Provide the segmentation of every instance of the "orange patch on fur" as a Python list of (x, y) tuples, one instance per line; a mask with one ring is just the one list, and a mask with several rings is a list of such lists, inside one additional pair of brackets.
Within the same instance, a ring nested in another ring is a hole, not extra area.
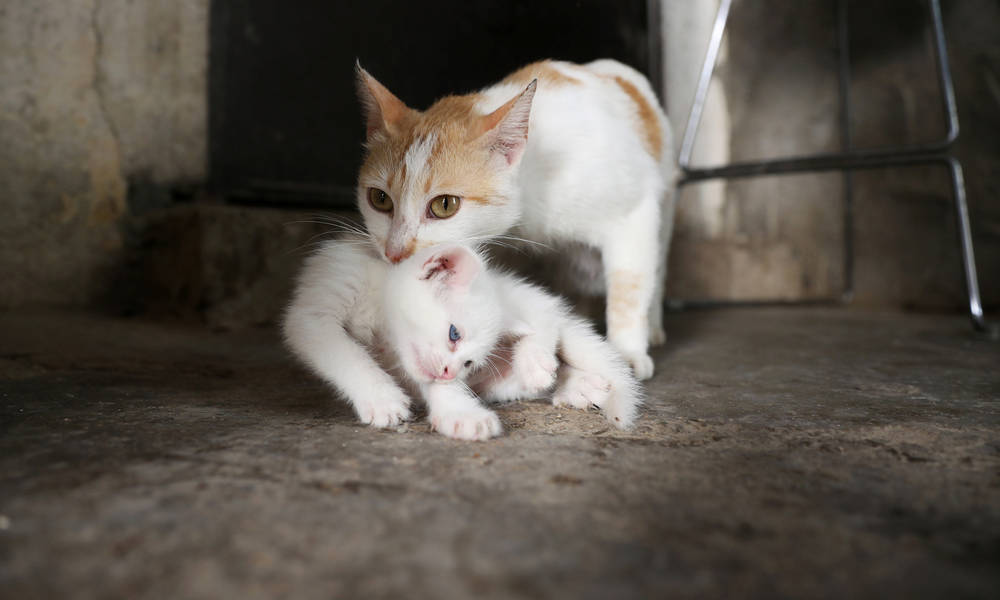
[(561, 85), (579, 85), (581, 81), (565, 74), (551, 64), (552, 60), (545, 60), (527, 65), (504, 78), (501, 82), (522, 85), (526, 85), (535, 79), (550, 85), (556, 86)]
[[(370, 142), (362, 173), (379, 171), (399, 174), (394, 179), (401, 187), (406, 187), (409, 180), (415, 181), (424, 194), (430, 193), (432, 187), (440, 189), (442, 193), (454, 194), (472, 203), (485, 204), (498, 192), (494, 178), (496, 172), (487, 168), (489, 148), (476, 142), (482, 132), (483, 114), (476, 107), (482, 96), (471, 94), (462, 96), (448, 96), (437, 101), (424, 112), (411, 111), (390, 135), (380, 136)], [(408, 173), (405, 166), (406, 153), (413, 144), (433, 135), (435, 140), (425, 165), (419, 173)], [(399, 198), (396, 202), (409, 202), (413, 199)]]
[(620, 77), (614, 76), (615, 81), (637, 106), (641, 130), (644, 135), (647, 151), (659, 162), (662, 149), (662, 134), (656, 111), (638, 89), (630, 82)]
[(606, 310), (608, 330), (621, 330), (630, 329), (641, 325), (645, 315), (641, 314), (639, 303), (639, 295), (641, 280), (640, 275), (636, 272), (621, 270), (615, 270), (610, 275), (607, 296), (607, 303)]

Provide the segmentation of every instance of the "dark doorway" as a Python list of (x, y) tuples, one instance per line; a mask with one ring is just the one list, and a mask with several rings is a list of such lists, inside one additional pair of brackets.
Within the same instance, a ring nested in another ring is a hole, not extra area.
[(361, 152), (362, 126), (354, 88), (354, 63), (356, 59), (411, 107), (422, 109), (444, 94), (467, 92), (488, 85), (527, 62), (549, 57), (582, 62), (604, 57), (620, 59), (657, 79), (657, 23), (653, 0), (592, 0), (395, 2), (391, 0), (283, 2), (272, 0), (214, 0), (211, 7), (210, 50), (210, 181), (213, 191), (235, 201), (288, 205), (352, 206), (353, 188)]

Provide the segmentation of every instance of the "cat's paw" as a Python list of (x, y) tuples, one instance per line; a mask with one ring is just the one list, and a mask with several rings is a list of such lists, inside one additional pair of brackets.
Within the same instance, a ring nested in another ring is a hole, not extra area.
[(389, 388), (375, 393), (365, 401), (356, 403), (355, 407), (359, 420), (363, 423), (379, 428), (389, 428), (398, 426), (404, 421), (409, 420), (411, 416), (408, 397), (399, 388)]
[(500, 435), (503, 431), (500, 421), (496, 414), (489, 410), (478, 406), (433, 413), (430, 417), (431, 426), (434, 430), (447, 437), (462, 440), (485, 440)]
[(592, 406), (603, 407), (611, 393), (611, 383), (603, 377), (597, 374), (567, 366), (565, 376), (553, 396), (552, 402), (554, 406), (561, 406), (566, 405), (585, 410)]
[(666, 332), (662, 326), (654, 326), (650, 325), (648, 336), (649, 345), (654, 346), (658, 346), (662, 345), (666, 342), (667, 338)]
[(623, 356), (630, 365), (633, 371), (634, 376), (639, 380), (646, 380), (652, 377), (654, 370), (654, 363), (651, 357), (644, 352), (635, 352), (633, 353), (624, 353)]
[(532, 343), (522, 342), (515, 346), (511, 368), (510, 377), (518, 384), (525, 394), (532, 394), (544, 391), (551, 387), (555, 380), (557, 369), (559, 365), (558, 360), (554, 352), (548, 351), (543, 347)]

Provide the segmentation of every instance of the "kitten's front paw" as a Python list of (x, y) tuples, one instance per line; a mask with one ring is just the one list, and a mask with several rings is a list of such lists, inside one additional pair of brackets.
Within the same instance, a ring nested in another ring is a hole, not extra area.
[(645, 380), (651, 378), (654, 372), (654, 363), (650, 356), (644, 352), (638, 352), (634, 353), (625, 353), (623, 356), (631, 366), (635, 377), (640, 380)]
[(585, 410), (592, 405), (600, 408), (604, 406), (611, 392), (611, 384), (607, 379), (596, 374), (572, 367), (566, 366), (563, 380), (553, 396), (552, 402), (554, 406), (566, 405)]
[(431, 414), (430, 419), (433, 429), (447, 437), (463, 440), (485, 440), (500, 435), (502, 431), (502, 426), (496, 414), (487, 409), (476, 406)]
[(403, 392), (396, 388), (376, 392), (364, 402), (358, 402), (355, 406), (358, 417), (361, 422), (375, 427), (382, 428), (396, 427), (403, 422), (410, 419), (409, 400)]
[(542, 347), (531, 343), (522, 342), (515, 347), (513, 356), (511, 377), (518, 383), (526, 394), (538, 393), (548, 389), (554, 382), (559, 363), (554, 353), (549, 351)]

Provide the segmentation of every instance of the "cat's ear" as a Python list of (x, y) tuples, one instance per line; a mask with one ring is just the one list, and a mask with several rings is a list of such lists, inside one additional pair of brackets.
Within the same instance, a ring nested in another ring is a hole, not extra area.
[(459, 291), (466, 290), (482, 269), (482, 263), (478, 256), (469, 248), (462, 246), (451, 246), (434, 252), (430, 257), (426, 259), (421, 268), (421, 279), (425, 280), (436, 281), (451, 289)]
[(376, 131), (385, 131), (391, 135), (397, 133), (399, 125), (413, 111), (366, 71), (356, 62), (358, 96), (361, 102), (366, 124), (366, 139), (370, 139)]
[(490, 152), (503, 159), (507, 166), (513, 165), (519, 160), (527, 142), (529, 120), (532, 101), (537, 85), (537, 79), (531, 81), (521, 93), (488, 115), (483, 116), (480, 120), (479, 137), (487, 146)]

